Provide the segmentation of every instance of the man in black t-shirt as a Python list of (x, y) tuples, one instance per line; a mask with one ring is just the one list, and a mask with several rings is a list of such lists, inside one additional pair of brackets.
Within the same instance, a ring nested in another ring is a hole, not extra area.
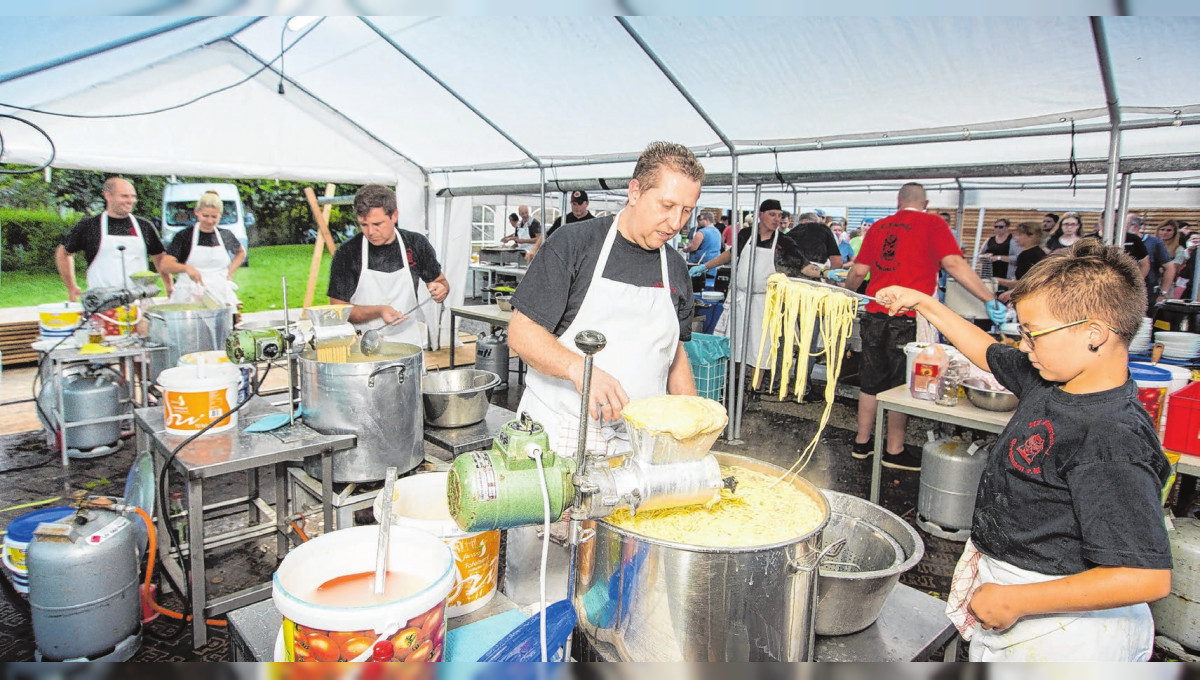
[(512, 243), (524, 249), (526, 262), (530, 262), (543, 242), (542, 226), (539, 221), (531, 216), (529, 207), (525, 205), (518, 206), (519, 222), (516, 226), (513, 234), (507, 235), (501, 239), (501, 243)]
[(635, 167), (627, 205), (617, 216), (595, 220), (586, 228), (563, 229), (553, 240), (548, 240), (512, 296), (513, 316), (509, 326), (511, 348), (533, 368), (520, 407), (545, 426), (553, 447), (572, 422), (578, 423), (584, 358), (573, 342), (577, 331), (595, 330), (605, 334), (608, 345), (596, 355), (589, 409), (592, 418), (616, 422), (628, 400), (664, 394), (696, 394), (683, 342), (689, 340), (693, 303), (690, 281), (683, 256), (665, 244), (684, 227), (697, 202), (704, 169), (685, 146), (657, 141), (645, 150)]
[(815, 212), (805, 212), (800, 215), (797, 224), (788, 233), (780, 235), (775, 254), (775, 262), (779, 271), (783, 271), (791, 275), (804, 275), (801, 271), (807, 263), (815, 263), (818, 267), (828, 269), (840, 269), (844, 264), (840, 249), (831, 230)]
[(349, 321), (361, 330), (386, 328), (386, 339), (426, 346), (415, 321), (424, 321), (424, 314), (416, 306), (423, 296), (417, 281), (423, 281), (430, 297), (436, 302), (442, 302), (449, 293), (449, 285), (436, 258), (436, 252), (424, 235), (397, 227), (398, 214), (395, 194), (391, 189), (378, 185), (366, 185), (355, 194), (354, 211), (362, 232), (342, 244), (335, 253), (331, 267), (328, 291), (331, 304), (354, 304)]
[[(565, 224), (595, 219), (588, 209), (589, 202), (587, 192), (580, 189), (572, 192), (570, 200), (571, 212), (566, 215)], [(545, 238), (549, 239), (564, 222), (562, 216), (556, 218), (551, 227), (546, 231)]]
[[(105, 211), (98, 215), (84, 218), (63, 238), (55, 253), (56, 266), (72, 302), (79, 299), (81, 291), (76, 281), (74, 265), (74, 254), (83, 252), (87, 266), (87, 283), (89, 288), (108, 287), (128, 288), (132, 286), (131, 275), (148, 269), (147, 256), (151, 259), (157, 269), (163, 259), (164, 248), (157, 232), (152, 224), (130, 214), (137, 200), (135, 190), (131, 183), (121, 178), (111, 177), (104, 182)], [(162, 277), (168, 296), (173, 288), (173, 280), (165, 273)]]

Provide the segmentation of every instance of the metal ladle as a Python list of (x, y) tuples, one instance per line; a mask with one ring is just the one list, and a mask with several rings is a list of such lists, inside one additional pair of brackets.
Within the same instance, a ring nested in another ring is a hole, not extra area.
[[(367, 356), (372, 356), (378, 352), (382, 343), (382, 336), (379, 329), (371, 329), (364, 332), (360, 341), (360, 349), (362, 353)], [(408, 316), (425, 304), (426, 304), (431, 298), (412, 307), (401, 314), (401, 318), (395, 320), (383, 326), (382, 328), (387, 328), (407, 320)]]
[(385, 485), (382, 494), (384, 500), (379, 527), (375, 576), (373, 584), (373, 591), (375, 595), (383, 595), (386, 589), (386, 576), (388, 568), (390, 530), (392, 522), (393, 491), (398, 471), (397, 467), (387, 467), (385, 474)]

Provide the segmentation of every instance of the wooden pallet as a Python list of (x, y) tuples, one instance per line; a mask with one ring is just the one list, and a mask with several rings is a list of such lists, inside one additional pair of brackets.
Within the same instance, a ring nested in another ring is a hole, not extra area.
[(0, 324), (0, 363), (5, 366), (37, 362), (38, 354), (30, 345), (40, 337), (39, 323), (35, 321)]

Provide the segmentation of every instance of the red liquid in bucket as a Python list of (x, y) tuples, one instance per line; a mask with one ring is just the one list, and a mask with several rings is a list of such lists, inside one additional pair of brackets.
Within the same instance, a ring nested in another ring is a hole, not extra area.
[(354, 607), (374, 605), (410, 596), (422, 590), (432, 584), (429, 580), (401, 572), (393, 571), (386, 572), (384, 593), (379, 595), (374, 593), (375, 571), (348, 574), (331, 579), (322, 584), (309, 596), (308, 600), (316, 604), (331, 606)]

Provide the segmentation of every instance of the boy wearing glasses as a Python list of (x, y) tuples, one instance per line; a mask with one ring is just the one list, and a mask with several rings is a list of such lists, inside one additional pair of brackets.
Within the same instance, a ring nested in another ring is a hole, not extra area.
[(1129, 377), (1127, 347), (1142, 320), (1144, 285), (1136, 264), (1119, 249), (1085, 238), (1064, 252), (1039, 262), (1012, 291), (1023, 335), (1019, 349), (1003, 345), (929, 296), (906, 288), (890, 287), (877, 292), (892, 314), (915, 309), (924, 315), (972, 362), (988, 371), (1020, 398), (1018, 408), (990, 454), (977, 496), (970, 537), (955, 573), (946, 613), (970, 642), (971, 661), (1146, 661), (1153, 649), (1154, 627), (1147, 603), (1169, 594), (1172, 562), (1160, 501), (1169, 470), (1151, 419), (1138, 400), (1136, 384)]

